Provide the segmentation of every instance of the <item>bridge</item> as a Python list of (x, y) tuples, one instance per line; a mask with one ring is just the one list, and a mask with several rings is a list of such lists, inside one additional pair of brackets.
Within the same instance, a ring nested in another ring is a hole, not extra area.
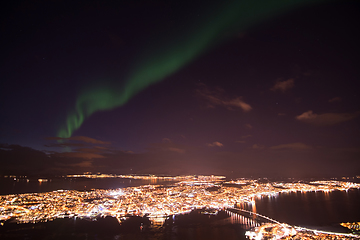
[(228, 208), (224, 211), (231, 217), (231, 223), (244, 225), (246, 229), (248, 229), (260, 226), (263, 224), (267, 223), (271, 223), (282, 224), (282, 223), (263, 215), (250, 211), (243, 209), (232, 207), (233, 208)]
[[(260, 214), (247, 210), (234, 207), (232, 208), (228, 208), (224, 211), (231, 217), (231, 223), (244, 225), (246, 229), (250, 229), (256, 227), (258, 227), (266, 223), (273, 223), (278, 224), (284, 227), (289, 227), (289, 225), (280, 222), (276, 220)], [(329, 234), (337, 236), (345, 237), (360, 238), (360, 236), (355, 234), (339, 232), (324, 231), (322, 230), (313, 229), (297, 226), (291, 226), (297, 231), (308, 231), (312, 232), (316, 234), (321, 233), (325, 234)]]

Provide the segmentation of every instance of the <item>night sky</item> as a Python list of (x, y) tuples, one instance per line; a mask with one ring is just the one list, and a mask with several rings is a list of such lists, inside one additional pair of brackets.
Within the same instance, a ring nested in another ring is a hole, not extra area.
[(230, 176), (294, 177), (339, 176), (360, 174), (360, 159), (359, 42), (360, 5), (358, 1), (279, 1), (275, 0), (253, 1), (113, 1), (42, 1), (10, 1), (1, 6), (0, 125), (0, 174), (60, 174), (81, 173), (86, 171), (108, 173), (193, 174), (220, 174)]

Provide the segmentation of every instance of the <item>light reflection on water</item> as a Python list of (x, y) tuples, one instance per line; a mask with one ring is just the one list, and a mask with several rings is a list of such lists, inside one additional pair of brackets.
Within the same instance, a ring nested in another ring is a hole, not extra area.
[(360, 205), (358, 204), (360, 201), (360, 189), (351, 189), (348, 191), (318, 192), (298, 192), (280, 193), (275, 199), (275, 201), (266, 197), (256, 199), (256, 206), (257, 212), (279, 221), (295, 225), (308, 226), (332, 226), (341, 222), (354, 221), (360, 221)]

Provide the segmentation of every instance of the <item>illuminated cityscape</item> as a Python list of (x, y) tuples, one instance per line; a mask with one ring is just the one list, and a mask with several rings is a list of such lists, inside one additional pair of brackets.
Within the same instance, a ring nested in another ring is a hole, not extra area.
[[(151, 221), (162, 222), (172, 215), (188, 213), (195, 209), (214, 209), (218, 210), (235, 209), (242, 204), (255, 205), (255, 197), (272, 197), (280, 193), (321, 191), (326, 192), (337, 190), (342, 191), (347, 191), (352, 188), (360, 188), (360, 184), (356, 183), (333, 180), (329, 181), (295, 182), (291, 183), (281, 182), (270, 182), (264, 183), (258, 180), (242, 179), (227, 181), (221, 176), (178, 176), (176, 177), (165, 177), (169, 180), (176, 181), (168, 185), (147, 185), (117, 189), (93, 189), (89, 191), (59, 190), (50, 192), (38, 193), (13, 194), (0, 196), (0, 219), (3, 225), (5, 221), (15, 221), (19, 223), (34, 223), (51, 221), (58, 218), (76, 218), (96, 220), (98, 218), (107, 216), (116, 218), (119, 222), (131, 216), (148, 217)], [(248, 237), (254, 239), (268, 239), (261, 237), (281, 236), (285, 239), (294, 239), (286, 236), (304, 236), (319, 236), (314, 239), (322, 239), (327, 233), (312, 230), (288, 225), (262, 215), (264, 219), (270, 220), (270, 223), (254, 224), (254, 230), (247, 233)], [(155, 176), (137, 176), (121, 175), (116, 177), (147, 178), (162, 178)], [(101, 179), (104, 175), (80, 175), (71, 177), (86, 177), (93, 178), (97, 176)], [(249, 214), (260, 215), (255, 210)]]

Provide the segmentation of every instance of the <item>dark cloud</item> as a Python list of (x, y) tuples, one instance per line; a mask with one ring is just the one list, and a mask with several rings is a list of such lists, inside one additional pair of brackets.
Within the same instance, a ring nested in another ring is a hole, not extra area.
[(229, 98), (225, 96), (224, 97), (225, 93), (223, 89), (221, 89), (211, 90), (204, 85), (202, 84), (200, 89), (197, 90), (197, 93), (199, 96), (207, 101), (209, 107), (222, 106), (230, 110), (241, 109), (245, 112), (252, 110), (252, 108), (248, 103), (244, 102), (242, 97)]
[(294, 87), (294, 79), (287, 79), (289, 80), (281, 81), (277, 81), (274, 86), (269, 90), (273, 91), (279, 91), (284, 92)]
[(94, 139), (89, 137), (83, 136), (74, 136), (72, 137), (68, 138), (52, 137), (45, 138), (48, 140), (67, 140), (78, 141), (87, 143), (96, 144), (111, 144), (111, 142), (108, 142)]
[(185, 150), (180, 148), (170, 147), (169, 146), (168, 150), (171, 151), (179, 153), (185, 153)]
[(43, 146), (48, 147), (63, 147), (61, 148), (70, 147), (84, 147), (88, 146), (88, 144), (82, 143), (76, 143), (65, 142), (61, 143), (47, 144), (46, 144)]
[[(22, 174), (26, 175), (47, 174), (53, 174), (64, 173), (64, 168), (67, 164), (69, 167), (68, 161), (72, 164), (80, 162), (80, 161), (73, 158), (64, 158), (58, 157), (58, 153), (54, 152), (50, 153), (33, 149), (28, 147), (24, 147), (19, 145), (13, 145), (1, 144), (0, 151), (0, 161), (1, 165), (0, 174)], [(74, 171), (79, 170), (75, 168)]]
[(217, 141), (216, 141), (212, 143), (208, 143), (207, 146), (210, 147), (223, 147), (223, 144)]
[(270, 149), (275, 150), (301, 150), (312, 149), (312, 147), (303, 143), (297, 142), (298, 143), (294, 143), (282, 144), (270, 147)]
[(99, 153), (108, 151), (108, 148), (96, 146), (92, 147), (86, 148), (78, 148), (73, 150), (79, 152), (92, 153)]
[[(81, 136), (75, 136), (77, 137), (66, 138), (66, 142), (62, 142), (58, 143), (45, 145), (47, 147), (61, 147), (63, 152), (47, 151), (57, 157), (75, 158), (86, 159), (105, 158), (102, 154), (107, 153), (112, 150), (107, 147), (93, 145), (96, 144), (107, 145), (111, 142), (106, 142), (87, 137)], [(51, 138), (47, 138), (47, 140), (59, 140), (64, 141), (64, 138), (53, 137)], [(75, 143), (78, 141), (85, 142), (83, 143)]]
[(328, 100), (329, 103), (340, 102), (343, 100), (339, 97), (335, 97), (333, 98)]
[(181, 174), (218, 174), (230, 176), (234, 175), (247, 177), (254, 176), (289, 176), (293, 177), (348, 174), (358, 174), (359, 169), (353, 167), (357, 162), (360, 156), (359, 148), (313, 148), (303, 143), (287, 143), (267, 148), (262, 145), (254, 144), (252, 148), (236, 152), (228, 151), (210, 152), (205, 148), (199, 148), (171, 143), (152, 144), (148, 151), (141, 153), (133, 153), (117, 150), (111, 150), (104, 152), (99, 156), (94, 153), (79, 152), (71, 153), (48, 153), (17, 145), (0, 145), (1, 174), (76, 174), (88, 171), (93, 172), (101, 172), (122, 174), (135, 173), (170, 174), (176, 175)]
[(166, 140), (161, 143), (156, 143), (150, 144), (150, 145), (147, 149), (151, 152), (166, 152), (168, 151), (178, 153), (184, 153), (190, 149), (188, 146), (183, 145), (174, 143), (170, 141)]
[(252, 137), (252, 135), (245, 135), (241, 136), (242, 139), (244, 139)]
[(266, 147), (263, 145), (257, 144), (253, 144), (252, 149), (263, 149)]
[(101, 155), (96, 153), (86, 152), (64, 152), (60, 153), (57, 153), (53, 155), (60, 157), (75, 158), (89, 159), (98, 158), (103, 158), (105, 157)]
[(317, 114), (310, 110), (306, 112), (305, 112), (300, 115), (296, 116), (296, 119), (303, 122), (315, 125), (321, 126), (325, 126), (334, 125), (343, 122), (349, 121), (355, 118), (359, 115), (359, 112), (353, 113), (329, 113)]

